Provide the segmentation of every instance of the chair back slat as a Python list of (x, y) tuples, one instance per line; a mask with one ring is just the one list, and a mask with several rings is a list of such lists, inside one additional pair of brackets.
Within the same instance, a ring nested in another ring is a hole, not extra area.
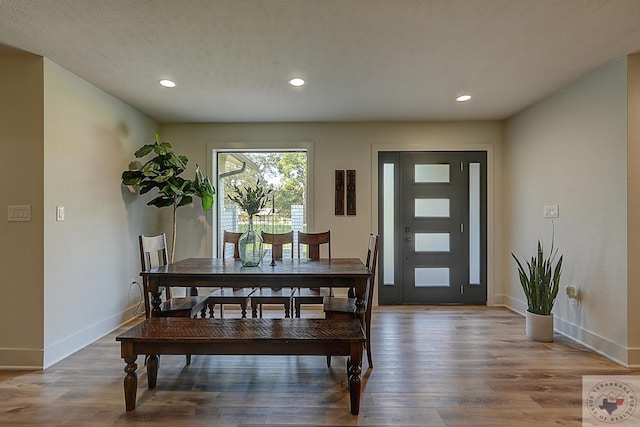
[(298, 232), (298, 258), (301, 258), (301, 247), (305, 244), (308, 248), (308, 257), (313, 260), (320, 260), (320, 246), (326, 243), (328, 251), (328, 258), (331, 259), (331, 251), (330, 230), (318, 233), (310, 233)]
[[(365, 264), (371, 273), (371, 286), (369, 287), (373, 288), (373, 284), (375, 280), (376, 276), (376, 266), (378, 263), (378, 242), (381, 238), (376, 234), (371, 233), (369, 236), (369, 243), (367, 249), (367, 260)], [(371, 288), (369, 294), (374, 295)]]
[(223, 236), (222, 257), (226, 259), (226, 244), (230, 244), (234, 245), (233, 258), (236, 259), (240, 259), (238, 242), (240, 237), (243, 233), (235, 232), (230, 232), (225, 230)]
[(275, 260), (283, 260), (283, 245), (291, 245), (291, 256), (293, 259), (293, 231), (285, 233), (279, 233), (273, 234), (262, 231), (262, 236), (264, 244), (271, 244), (273, 256)]
[(369, 234), (368, 249), (366, 266), (372, 274), (368, 284), (365, 304), (366, 316), (370, 318), (371, 314), (370, 306), (372, 302), (377, 262), (378, 254), (378, 247), (379, 235)]

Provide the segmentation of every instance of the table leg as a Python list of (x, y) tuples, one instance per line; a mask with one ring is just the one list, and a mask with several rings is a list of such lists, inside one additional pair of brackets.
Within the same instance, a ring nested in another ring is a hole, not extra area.
[(364, 327), (366, 319), (365, 312), (365, 306), (364, 301), (366, 297), (367, 285), (367, 279), (360, 281), (356, 282), (355, 291), (356, 299), (355, 303), (356, 307), (356, 314), (361, 323)]
[(151, 389), (155, 389), (157, 381), (157, 376), (159, 361), (158, 355), (153, 354), (148, 356), (147, 362), (147, 366), (148, 388)]
[(125, 403), (126, 411), (131, 411), (135, 409), (136, 403), (137, 381), (137, 376), (136, 372), (137, 366), (136, 362), (137, 356), (135, 355), (128, 355), (124, 357), (127, 364), (124, 370), (127, 374), (124, 379), (124, 387)]
[(362, 344), (351, 344), (350, 355), (347, 363), (348, 367), (349, 386), (351, 413), (354, 415), (358, 415), (359, 411), (361, 391), (361, 380), (360, 373), (361, 375)]
[(242, 318), (246, 318), (247, 305), (248, 305), (247, 301), (245, 299), (245, 301), (241, 303), (241, 316)]
[(151, 302), (152, 307), (151, 312), (151, 316), (153, 317), (158, 313), (161, 311), (160, 306), (162, 302), (161, 297), (161, 291), (159, 290), (157, 291), (150, 291), (151, 295), (152, 295)]

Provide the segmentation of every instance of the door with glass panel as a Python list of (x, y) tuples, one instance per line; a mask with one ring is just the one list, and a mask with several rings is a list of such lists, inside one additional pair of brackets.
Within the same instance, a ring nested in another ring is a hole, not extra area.
[(381, 236), (379, 298), (380, 304), (486, 304), (486, 152), (387, 152), (379, 154), (379, 228)]

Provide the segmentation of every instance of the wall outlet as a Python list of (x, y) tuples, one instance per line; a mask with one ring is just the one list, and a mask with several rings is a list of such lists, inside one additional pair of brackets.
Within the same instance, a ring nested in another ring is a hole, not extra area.
[(574, 286), (570, 286), (572, 285), (566, 287), (566, 294), (569, 300), (570, 304), (575, 306), (579, 305), (579, 301), (581, 297), (580, 291)]
[(545, 205), (543, 210), (543, 214), (544, 218), (558, 218), (559, 216), (559, 209), (558, 205)]

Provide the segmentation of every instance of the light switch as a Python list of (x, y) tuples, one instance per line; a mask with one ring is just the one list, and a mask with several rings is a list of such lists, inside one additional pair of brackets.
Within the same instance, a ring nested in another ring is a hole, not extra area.
[(64, 221), (65, 217), (65, 210), (64, 206), (57, 206), (56, 209), (56, 220), (59, 221)]
[(544, 218), (558, 218), (559, 216), (559, 209), (558, 205), (545, 205), (544, 208), (544, 212), (543, 214)]
[(8, 221), (10, 222), (31, 221), (31, 205), (12, 205), (8, 207)]

